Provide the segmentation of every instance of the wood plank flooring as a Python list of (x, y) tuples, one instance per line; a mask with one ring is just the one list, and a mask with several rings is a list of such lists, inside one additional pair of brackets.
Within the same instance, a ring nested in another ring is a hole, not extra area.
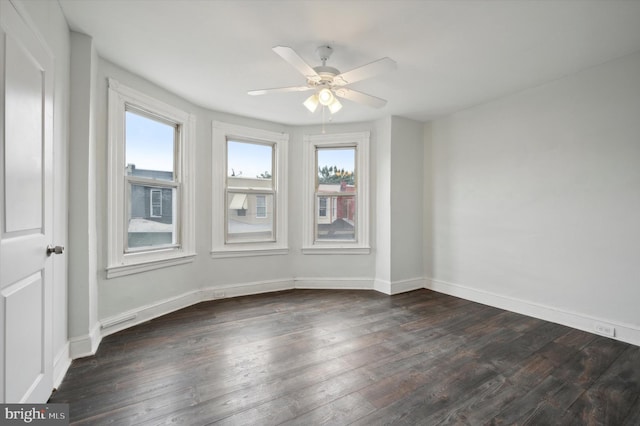
[(104, 338), (96, 355), (74, 361), (59, 389), (52, 395), (50, 402), (69, 402), (72, 425), (262, 425), (436, 425), (441, 424), (640, 425), (640, 348), (566, 327), (426, 290), (419, 290), (390, 297), (373, 291), (294, 290), (201, 303)]

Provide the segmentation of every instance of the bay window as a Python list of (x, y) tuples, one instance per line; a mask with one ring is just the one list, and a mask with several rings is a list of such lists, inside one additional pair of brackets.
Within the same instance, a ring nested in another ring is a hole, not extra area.
[(109, 84), (108, 143), (109, 147), (108, 176), (108, 256), (107, 277), (109, 278), (191, 261), (195, 253), (193, 222), (193, 183), (190, 178), (194, 167), (192, 149), (195, 118), (189, 114), (110, 79)]
[(368, 180), (369, 170), (368, 158), (369, 146), (369, 134), (365, 132), (327, 135), (305, 135), (304, 140), (304, 175), (303, 252), (307, 254), (319, 253), (324, 254), (365, 254), (370, 252), (369, 241), (369, 203), (368, 198), (369, 184)]
[(287, 150), (288, 134), (280, 133), (215, 121), (213, 125), (212, 156), (212, 243), (211, 256), (216, 257), (227, 257), (284, 254), (288, 251), (287, 230), (287, 163)]

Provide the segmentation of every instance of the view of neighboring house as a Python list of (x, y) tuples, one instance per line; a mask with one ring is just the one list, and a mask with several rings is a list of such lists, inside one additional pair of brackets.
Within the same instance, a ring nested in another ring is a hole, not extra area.
[(274, 196), (271, 192), (273, 185), (272, 179), (259, 177), (254, 178), (241, 176), (228, 176), (227, 184), (228, 188), (227, 197), (227, 242), (257, 241), (269, 240), (273, 238), (273, 228), (274, 218), (273, 212)]
[[(355, 199), (355, 186), (342, 181), (338, 184), (318, 184), (318, 201), (316, 218), (317, 222), (317, 238), (322, 239), (336, 239), (347, 240), (355, 238), (355, 214), (356, 210)], [(354, 193), (354, 195), (344, 195), (344, 193)]]
[[(149, 185), (132, 184), (129, 208), (128, 247), (132, 248), (173, 243), (174, 226), (173, 215), (173, 189), (165, 187), (156, 187)], [(168, 181), (173, 180), (173, 172), (167, 171), (137, 169), (134, 164), (127, 164), (127, 175), (131, 176)]]
[[(229, 176), (227, 198), (227, 242), (263, 241), (273, 239), (274, 208), (274, 195), (268, 191), (273, 187), (272, 179), (260, 177)], [(160, 186), (132, 184), (129, 208), (128, 247), (133, 248), (172, 244), (175, 227), (173, 213), (173, 189)], [(317, 239), (326, 239), (351, 240), (355, 238), (355, 218), (356, 208), (355, 185), (344, 180), (337, 182), (331, 178), (321, 180), (318, 187), (316, 218)], [(161, 181), (171, 181), (174, 177), (171, 171), (139, 169), (133, 164), (127, 164), (127, 175)]]

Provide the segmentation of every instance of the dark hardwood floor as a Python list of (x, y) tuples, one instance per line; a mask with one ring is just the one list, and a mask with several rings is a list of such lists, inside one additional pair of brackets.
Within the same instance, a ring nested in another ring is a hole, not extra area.
[(69, 402), (72, 424), (157, 425), (161, 424), (200, 425), (212, 424), (235, 425), (381, 425), (386, 424), (431, 425), (441, 424), (640, 425), (640, 348), (566, 327), (426, 290), (419, 290), (390, 297), (373, 291), (294, 290), (201, 303), (104, 338), (95, 356), (74, 361), (59, 389), (52, 396), (50, 402)]

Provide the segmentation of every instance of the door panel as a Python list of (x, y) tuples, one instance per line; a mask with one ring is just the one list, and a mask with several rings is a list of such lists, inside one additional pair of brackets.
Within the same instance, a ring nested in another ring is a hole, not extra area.
[[(18, 401), (29, 392), (31, 387), (38, 384), (42, 379), (43, 371), (42, 367), (46, 362), (42, 338), (45, 326), (41, 307), (44, 301), (43, 286), (43, 280), (41, 274), (35, 274), (2, 290), (2, 302), (5, 307), (5, 324), (6, 366), (19, 366), (19, 368), (7, 368), (6, 373), (6, 400), (11, 401)], [(20, 323), (20, 327), (13, 326)]]
[(47, 256), (46, 249), (52, 238), (53, 94), (53, 59), (47, 48), (22, 18), (11, 2), (0, 0), (0, 101), (4, 108), (0, 114), (0, 138), (3, 148), (0, 153), (0, 309), (0, 402), (46, 402), (51, 392), (53, 383), (52, 328), (52, 260)]
[(28, 51), (20, 45), (10, 34), (6, 36), (5, 72), (5, 192), (5, 232), (11, 232), (36, 229), (41, 230), (42, 226), (42, 140), (43, 119), (42, 112), (43, 101), (42, 96), (43, 79), (41, 67), (30, 56)]

